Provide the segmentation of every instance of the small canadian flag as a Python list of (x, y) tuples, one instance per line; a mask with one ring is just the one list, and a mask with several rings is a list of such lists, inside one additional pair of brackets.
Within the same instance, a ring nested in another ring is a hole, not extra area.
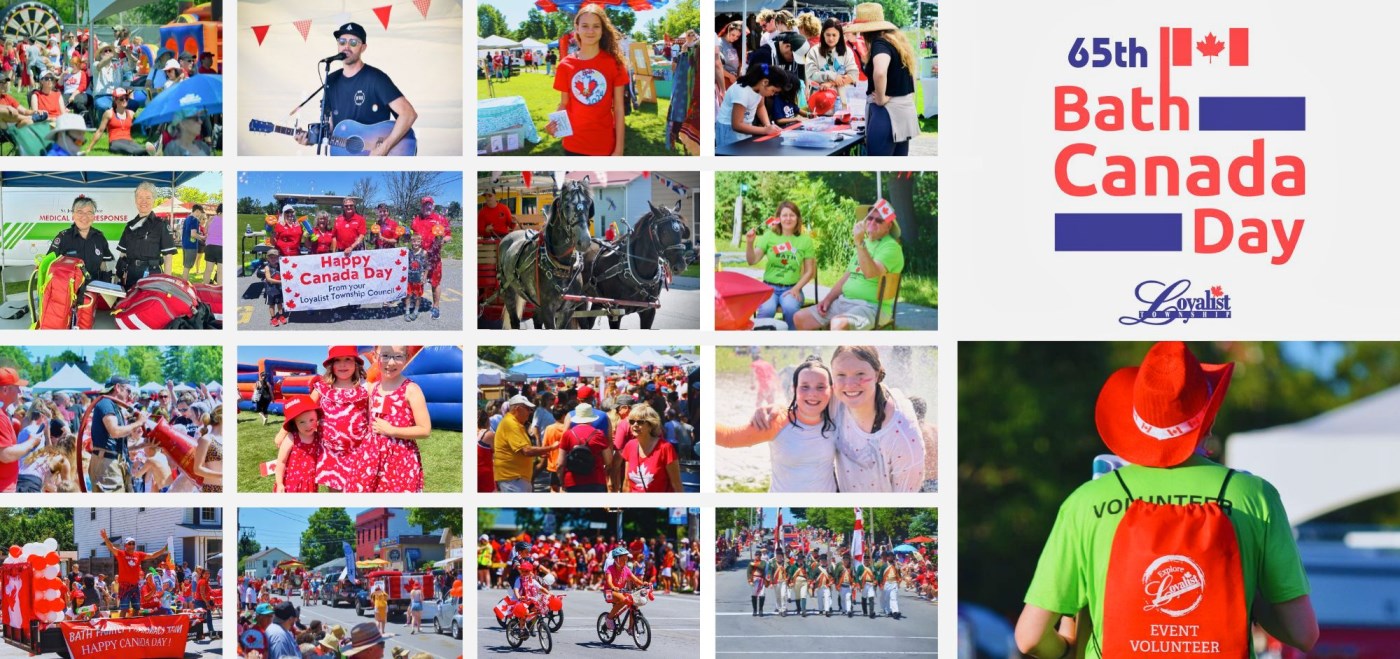
[(276, 460), (272, 460), (260, 464), (260, 472), (262, 477), (273, 476), (275, 472), (278, 461)]
[(1224, 55), (1230, 66), (1249, 66), (1249, 28), (1229, 28), (1223, 41), (1212, 30), (1197, 40), (1191, 28), (1170, 28), (1171, 37), (1169, 43), (1171, 66), (1193, 66), (1193, 52), (1198, 50), (1208, 63), (1213, 63), (1215, 58)]
[(887, 200), (881, 199), (874, 204), (874, 209), (880, 216), (883, 221), (887, 221), (893, 219), (895, 215), (894, 210)]

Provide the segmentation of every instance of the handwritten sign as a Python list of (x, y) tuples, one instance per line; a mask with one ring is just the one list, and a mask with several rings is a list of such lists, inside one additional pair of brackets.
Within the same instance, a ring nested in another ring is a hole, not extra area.
[(89, 621), (66, 621), (59, 623), (71, 659), (93, 659), (113, 657), (140, 659), (184, 656), (191, 620), (183, 614), (122, 619), (100, 619)]
[(347, 256), (342, 252), (281, 258), (281, 268), (284, 305), (291, 311), (330, 309), (353, 305), (383, 303), (405, 298), (407, 285), (407, 249), (390, 248), (376, 250), (356, 251)]

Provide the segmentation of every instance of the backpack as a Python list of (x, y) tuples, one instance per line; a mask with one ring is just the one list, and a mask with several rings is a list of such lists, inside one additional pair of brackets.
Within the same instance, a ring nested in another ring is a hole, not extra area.
[(91, 329), (96, 304), (86, 289), (88, 278), (83, 262), (79, 257), (48, 255), (38, 258), (37, 267), (31, 276), (30, 287), (30, 312), (32, 320), (31, 329)]
[(153, 274), (140, 280), (115, 307), (113, 316), (120, 329), (221, 329), (221, 323), (215, 319), (208, 305), (201, 301), (199, 293), (192, 285), (180, 278), (163, 274)]
[[(592, 437), (592, 432), (581, 438), (574, 434), (572, 428), (568, 434), (571, 440), (579, 442), (569, 448), (564, 457), (564, 468), (577, 477), (583, 477), (592, 473), (596, 465), (596, 459), (592, 452), (587, 445), (587, 440)], [(600, 432), (591, 426), (579, 425), (574, 428), (586, 428), (595, 433)]]
[(1133, 498), (1119, 471), (1113, 471), (1130, 502), (1115, 533), (1108, 568), (1103, 609), (1103, 643), (1099, 649), (1100, 657), (1155, 656), (1171, 656), (1202, 653), (1217, 657), (1250, 658), (1250, 621), (1246, 603), (1240, 550), (1224, 497), (1234, 470), (1227, 471), (1217, 498), (1200, 503), (1178, 505)]

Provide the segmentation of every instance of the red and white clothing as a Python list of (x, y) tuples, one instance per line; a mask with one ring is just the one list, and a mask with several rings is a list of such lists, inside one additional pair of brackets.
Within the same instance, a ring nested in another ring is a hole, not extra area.
[(368, 408), (369, 392), (363, 384), (344, 388), (335, 388), (318, 378), (313, 381), (313, 390), (318, 394), (323, 416), (321, 428), (321, 453), (316, 471), (315, 483), (344, 492), (362, 492), (359, 468), (361, 461), (360, 448), (370, 435)]
[[(416, 441), (389, 437), (372, 432), (361, 450), (365, 461), (360, 472), (362, 492), (421, 492), (423, 488), (423, 471), (420, 451)], [(411, 380), (405, 378), (396, 389), (386, 394), (377, 385), (373, 389), (370, 408), (374, 418), (383, 419), (398, 428), (410, 427), (416, 424), (406, 393)]]
[(292, 445), (283, 469), (283, 479), (284, 491), (290, 493), (308, 493), (317, 491), (317, 470), (321, 460), (321, 442), (314, 437), (307, 441), (295, 435), (288, 440)]
[[(440, 285), (442, 276), (441, 246), (452, 237), (449, 220), (435, 212), (425, 216), (415, 216), (411, 223), (411, 231), (420, 237), (422, 246), (428, 255), (428, 265), (424, 270), (432, 287), (436, 288)], [(437, 241), (437, 231), (441, 229), (441, 241)]]
[(138, 587), (141, 579), (141, 563), (150, 555), (145, 552), (135, 551), (117, 550), (114, 555), (118, 570), (117, 579), (119, 591)]
[(554, 90), (568, 94), (565, 107), (573, 133), (561, 139), (563, 146), (568, 152), (586, 155), (611, 156), (616, 146), (616, 124), (625, 118), (614, 114), (614, 95), (623, 93), (622, 88), (628, 84), (628, 75), (624, 65), (609, 53), (601, 52), (589, 59), (582, 59), (576, 54), (569, 55), (560, 62), (554, 78)]
[(641, 456), (641, 441), (629, 441), (623, 451), (623, 455), (626, 465), (625, 475), (631, 486), (631, 492), (665, 493), (672, 491), (667, 467), (678, 459), (673, 445), (663, 439), (657, 439), (649, 454)]
[(342, 251), (354, 244), (357, 239), (367, 234), (365, 218), (357, 213), (349, 216), (342, 214), (335, 218), (333, 228), (338, 247)]
[(301, 225), (295, 222), (291, 223), (278, 222), (273, 227), (274, 245), (282, 256), (295, 256), (300, 254), (300, 247), (303, 240), (304, 231)]

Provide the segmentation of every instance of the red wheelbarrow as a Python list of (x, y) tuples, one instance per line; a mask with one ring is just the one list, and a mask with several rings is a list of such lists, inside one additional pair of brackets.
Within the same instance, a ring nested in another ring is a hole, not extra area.
[(753, 315), (762, 304), (773, 296), (773, 288), (763, 282), (743, 274), (731, 271), (720, 271), (716, 273), (715, 290), (715, 325), (717, 330), (753, 330)]

